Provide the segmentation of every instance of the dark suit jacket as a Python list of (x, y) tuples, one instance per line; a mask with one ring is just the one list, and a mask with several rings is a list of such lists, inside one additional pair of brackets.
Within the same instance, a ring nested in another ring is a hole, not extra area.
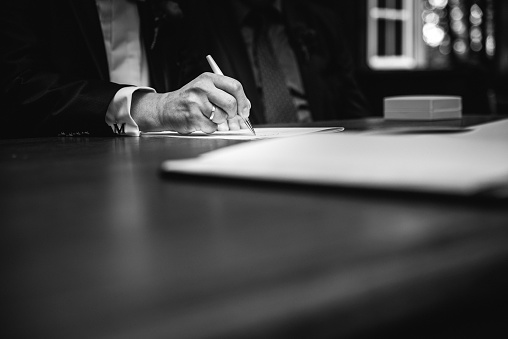
[[(31, 0), (6, 1), (2, 6), (1, 21), (1, 40), (3, 45), (1, 53), (1, 87), (3, 136), (34, 135), (56, 135), (60, 133), (85, 132), (98, 134), (111, 133), (104, 120), (107, 108), (114, 95), (123, 85), (109, 82), (109, 74), (102, 33), (95, 0), (47, 0), (43, 1)], [(169, 30), (163, 26), (159, 31), (157, 42), (152, 49), (155, 20), (150, 6), (146, 3), (140, 3), (141, 26), (143, 39), (148, 46), (147, 55), (151, 74), (152, 86), (159, 91), (165, 91), (177, 88), (176, 82), (169, 81), (178, 77), (173, 74), (176, 70), (176, 56), (165, 42), (169, 40)]]
[[(352, 60), (345, 43), (337, 17), (330, 11), (308, 1), (283, 1), (283, 11), (288, 35), (299, 65), (300, 73), (314, 121), (361, 117), (369, 114), (368, 105), (355, 80)], [(253, 73), (239, 25), (235, 18), (228, 1), (220, 0), (197, 1), (193, 10), (193, 24), (195, 36), (191, 38), (192, 44), (185, 67), (185, 80), (190, 80), (203, 71), (211, 71), (205, 60), (205, 54), (211, 54), (225, 75), (233, 77), (240, 81), (252, 105), (250, 121), (255, 124), (265, 122), (261, 99), (257, 91)]]

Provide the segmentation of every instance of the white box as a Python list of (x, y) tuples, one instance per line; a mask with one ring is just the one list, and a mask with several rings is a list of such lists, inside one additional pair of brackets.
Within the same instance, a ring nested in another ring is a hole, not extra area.
[(462, 118), (462, 106), (461, 97), (457, 96), (398, 96), (396, 97), (388, 97), (384, 99), (384, 118), (394, 120), (434, 120), (457, 119)]

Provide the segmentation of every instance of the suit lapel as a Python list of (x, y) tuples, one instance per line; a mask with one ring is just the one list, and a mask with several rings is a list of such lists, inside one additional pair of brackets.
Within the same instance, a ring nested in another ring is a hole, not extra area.
[(79, 26), (91, 56), (102, 80), (109, 80), (109, 73), (107, 59), (104, 46), (104, 42), (100, 22), (97, 11), (96, 5), (94, 0), (82, 0), (80, 1), (68, 1), (69, 5), (73, 9), (73, 14)]

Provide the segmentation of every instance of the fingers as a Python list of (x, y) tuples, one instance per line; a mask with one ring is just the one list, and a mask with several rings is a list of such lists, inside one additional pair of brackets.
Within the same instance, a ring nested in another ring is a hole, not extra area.
[(226, 121), (228, 117), (228, 114), (220, 107), (208, 101), (208, 102), (204, 103), (204, 107), (205, 107), (204, 111), (208, 111), (209, 113), (203, 113), (207, 118), (217, 124), (220, 124)]
[[(200, 108), (196, 107), (196, 111), (192, 112), (195, 117), (196, 115), (196, 119), (194, 121), (193, 125), (195, 126), (196, 130), (199, 130), (205, 133), (210, 134), (216, 131), (217, 129), (217, 124), (205, 116)], [(217, 114), (217, 109), (213, 112)], [(216, 118), (214, 113), (214, 120)]]
[[(207, 133), (214, 133), (217, 129), (226, 130), (231, 129), (235, 130), (247, 128), (241, 117), (248, 117), (250, 113), (250, 103), (246, 96), (240, 83), (235, 79), (211, 73), (204, 73), (177, 91), (166, 93), (163, 97), (163, 105), (162, 115), (157, 120), (161, 125), (169, 128), (183, 134), (188, 134), (198, 130)], [(228, 123), (233, 117), (234, 120)]]
[[(211, 110), (212, 112), (208, 118), (212, 121), (217, 124), (217, 130), (220, 131), (236, 130), (245, 129), (249, 129), (243, 118), (237, 115), (230, 119), (226, 120), (227, 114), (219, 108), (213, 109), (213, 104)], [(218, 115), (222, 115), (222, 118), (219, 118)]]
[(229, 130), (228, 121), (226, 121), (222, 123), (217, 126), (217, 130), (220, 131), (227, 131)]
[(240, 130), (239, 119), (241, 120), (242, 119), (238, 116), (233, 118), (227, 121), (228, 123), (229, 130), (236, 131), (236, 130)]
[(234, 130), (247, 129), (248, 127), (245, 122), (243, 118), (239, 116), (235, 116), (234, 118), (227, 120), (229, 130)]
[(220, 131), (227, 131), (232, 130), (232, 131), (244, 129), (248, 129), (248, 127), (245, 122), (244, 119), (237, 115), (234, 118), (230, 119), (223, 123), (219, 124), (217, 130)]
[(197, 94), (193, 92), (187, 98), (186, 108), (187, 114), (184, 114), (185, 118), (185, 123), (179, 123), (176, 129), (180, 134), (189, 134), (195, 131), (201, 131), (209, 134), (214, 132), (218, 129), (218, 124), (226, 123), (228, 116), (226, 112), (219, 107), (207, 100), (206, 96), (202, 95), (194, 95)]
[[(221, 108), (208, 101), (204, 106), (208, 108), (206, 110), (210, 112), (208, 116), (204, 114), (200, 108), (200, 111), (205, 118), (208, 118), (208, 122), (199, 120), (199, 130), (209, 134), (214, 132), (218, 130), (226, 131), (230, 129), (228, 125), (229, 120), (227, 120), (228, 114)], [(239, 116), (234, 117), (239, 118), (242, 120)]]
[(238, 117), (239, 125), (240, 129), (249, 129), (249, 128), (246, 123), (244, 119), (245, 118), (242, 118)]
[(211, 73), (204, 73), (200, 76), (204, 79), (209, 79), (213, 85), (209, 87), (205, 85), (205, 90), (210, 101), (213, 102), (224, 110), (228, 115), (229, 120), (237, 114), (245, 118), (249, 116), (251, 105), (244, 92), (243, 87), (240, 82), (232, 78), (226, 76), (218, 75)]

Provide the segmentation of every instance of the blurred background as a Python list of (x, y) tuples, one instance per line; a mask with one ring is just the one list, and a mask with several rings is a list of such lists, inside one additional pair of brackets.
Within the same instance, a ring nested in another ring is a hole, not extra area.
[(347, 40), (354, 58), (359, 82), (370, 103), (375, 115), (382, 115), (384, 97), (396, 95), (427, 94), (460, 95), (463, 100), (463, 113), (479, 115), (493, 114), (508, 115), (508, 2), (500, 0), (343, 0), (339, 1), (321, 0), (322, 4), (337, 12), (342, 20)]

